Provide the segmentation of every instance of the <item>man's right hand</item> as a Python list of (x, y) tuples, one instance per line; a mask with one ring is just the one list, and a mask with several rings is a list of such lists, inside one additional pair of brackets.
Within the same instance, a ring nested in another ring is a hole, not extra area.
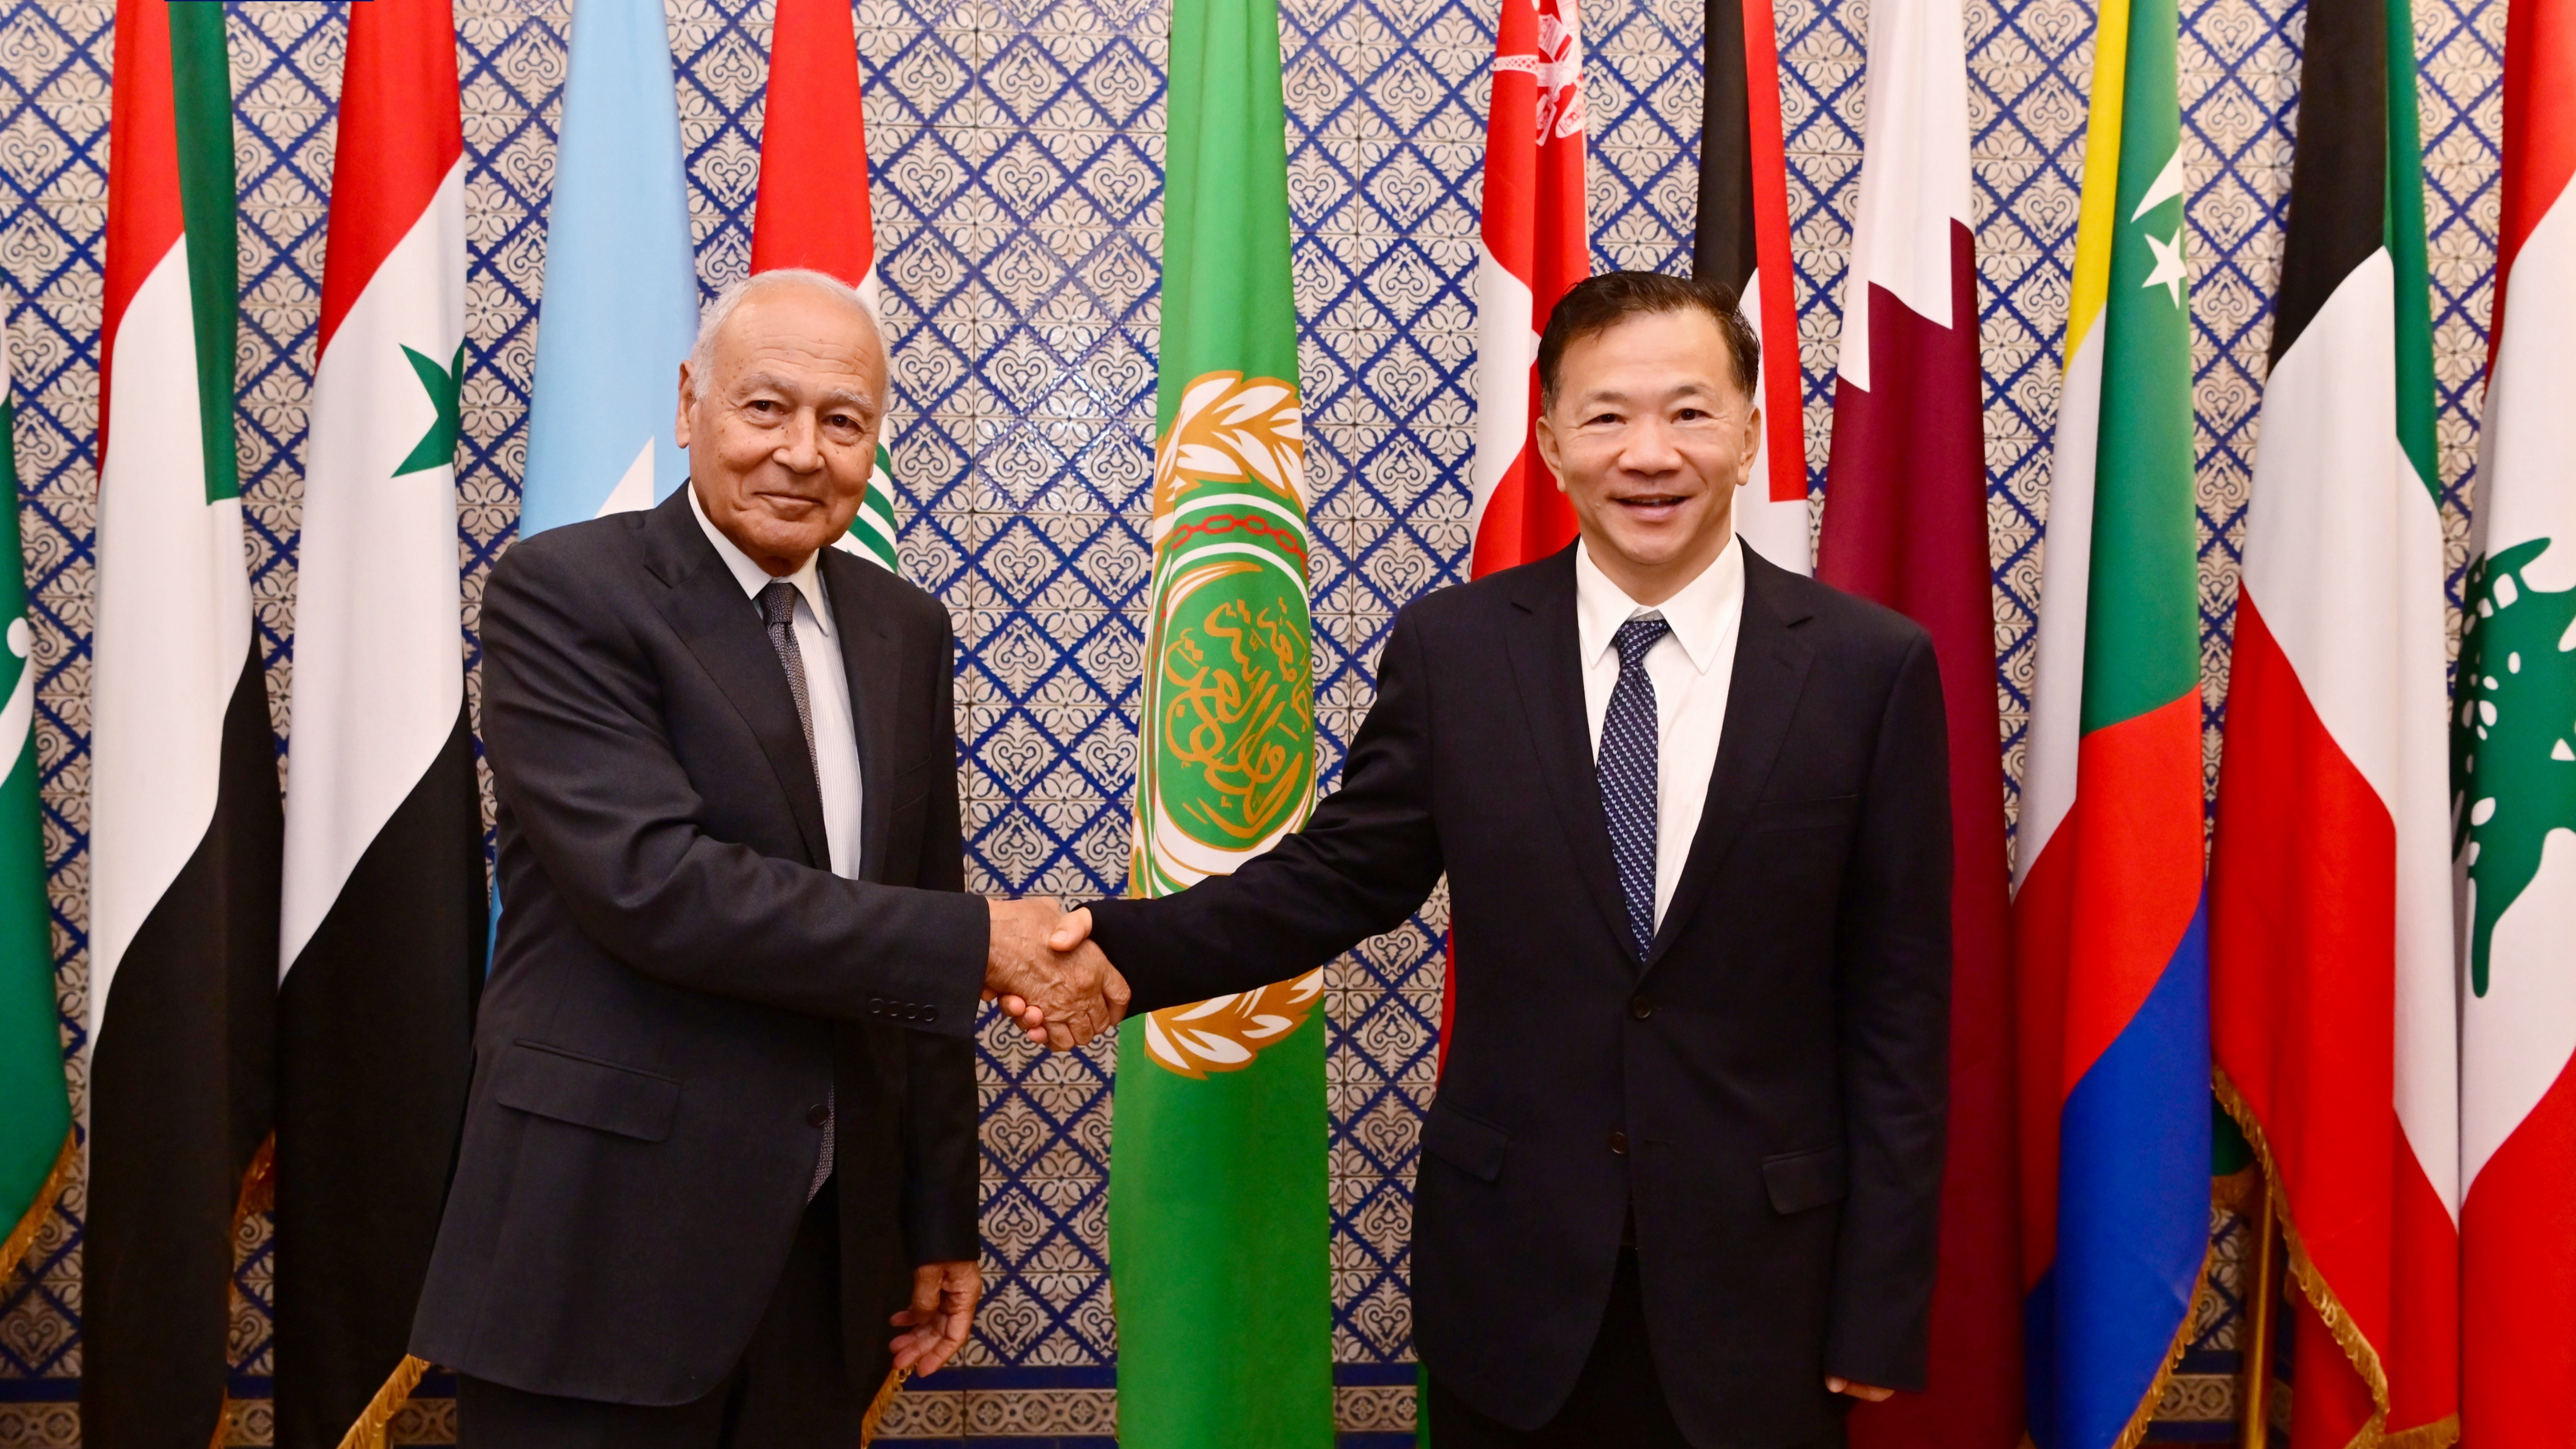
[(1123, 1017), (1129, 997), (1128, 986), (1086, 934), (1061, 930), (1066, 920), (1055, 904), (1044, 900), (988, 901), (991, 924), (983, 997), (997, 1001), (1027, 1035), (1056, 1051), (1066, 1051), (1088, 1041)]

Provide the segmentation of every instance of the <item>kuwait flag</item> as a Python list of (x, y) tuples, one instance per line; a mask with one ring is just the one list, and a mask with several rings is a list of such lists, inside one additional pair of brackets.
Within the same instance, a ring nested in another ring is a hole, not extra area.
[(91, 1147), (83, 1286), (83, 1434), (90, 1449), (201, 1449), (216, 1435), (225, 1395), (234, 1222), (270, 1126), (280, 827), (276, 748), (251, 612), (234, 444), (237, 277), (230, 84), (221, 6), (121, 0), (117, 9), (104, 303), (100, 487), (92, 680), (90, 919)]
[(1704, 101), (1693, 274), (1735, 290), (1742, 314), (1762, 340), (1756, 399), (1766, 416), (1752, 476), (1733, 501), (1733, 528), (1766, 559), (1800, 573), (1809, 573), (1811, 548), (1800, 370), (1773, 14), (1769, 0), (1707, 0)]
[(2284, 257), (2244, 549), (2210, 883), (2212, 1031), (2220, 1097), (2262, 1159), (2305, 1308), (2295, 1316), (2292, 1445), (2334, 1449), (2388, 1434), (2411, 1446), (2441, 1446), (2458, 1438), (2457, 1058), (2447, 804), (2447, 637), (2412, 22), (2410, 0), (2319, 0), (2308, 8), (2301, 110)]
[(1478, 255), (1478, 370), (1475, 450), (1471, 473), (1471, 578), (1546, 557), (1574, 541), (1575, 516), (1541, 460), (1533, 439), (1538, 390), (1535, 362), (1539, 338), (1558, 298), (1589, 273), (1584, 157), (1583, 54), (1576, 0), (1501, 0), (1492, 77)]
[[(777, 0), (765, 107), (750, 270), (801, 268), (828, 273), (856, 287), (873, 311), (880, 307), (881, 289), (876, 269), (865, 136), (854, 22), (849, 0)], [(900, 574), (891, 459), (881, 431), (869, 488), (857, 515), (837, 546)]]
[(441, 1207), (471, 1066), (470, 1021), (482, 974), (485, 888), (481, 816), (464, 688), (454, 473), (463, 356), (466, 258), (455, 38), (447, 0), (377, 0), (351, 7), (330, 214), (300, 547), (280, 946), (276, 1441), (284, 1449), (330, 1449), (364, 1415), (378, 1431), (426, 1366), (403, 1352)]
[[(1162, 896), (1239, 867), (1304, 822), (1313, 800), (1315, 750), (1305, 475), (1286, 179), (1281, 57), (1276, 0), (1175, 0), (1171, 30), (1157, 435), (1150, 530), (1149, 630), (1143, 673), (1131, 895)], [(1108, 1217), (1119, 1350), (1119, 1439), (1126, 1449), (1317, 1449), (1333, 1442), (1325, 1074), (1324, 970), (1266, 988), (1128, 1019), (1120, 1031)]]
[(2185, 1335), (2208, 1246), (2211, 1134), (2192, 394), (2174, 0), (2105, 0), (2100, 13), (2053, 487), (2014, 907), (2028, 1430), (2039, 1449), (2107, 1449), (2135, 1441)]
[(0, 708), (0, 749), (7, 750), (5, 774), (0, 774), (0, 1097), (11, 1109), (0, 1117), (0, 1249), (0, 1280), (6, 1280), (32, 1247), (71, 1172), (74, 1144), (55, 981), (38, 783), (40, 771), (34, 729), (35, 666), (20, 545), (14, 454), (14, 422), (7, 328), (0, 323), (0, 484), (8, 503), (0, 537), (7, 562), (0, 579), (0, 614), (5, 614), (8, 654), (0, 657), (7, 704)]
[(572, 24), (549, 216), (520, 535), (615, 512), (650, 507), (683, 484), (688, 462), (672, 437), (678, 370), (694, 343), (699, 303), (672, 68), (662, 9), (636, 0), (578, 0)]
[(1961, 0), (1879, 0), (1870, 11), (1866, 140), (1850, 263), (1818, 577), (1908, 614), (1931, 633), (1943, 681), (1954, 841), (1949, 1135), (1932, 1312), (1930, 1391), (1854, 1410), (1849, 1431), (1861, 1449), (2013, 1449), (2023, 1434), (2022, 1378), (2016, 1354), (2020, 1316), (2008, 901), (1973, 238), (1964, 10)]
[(2566, 1204), (2576, 1164), (2576, 860), (2576, 494), (2576, 186), (2576, 2), (2525, 0), (2509, 10), (2506, 51), (2504, 179), (2498, 278), (2466, 635), (2461, 646), (2453, 772), (2467, 991), (2461, 997), (2463, 1424), (2477, 1449), (2563, 1444), (2576, 1411), (2576, 1228)]

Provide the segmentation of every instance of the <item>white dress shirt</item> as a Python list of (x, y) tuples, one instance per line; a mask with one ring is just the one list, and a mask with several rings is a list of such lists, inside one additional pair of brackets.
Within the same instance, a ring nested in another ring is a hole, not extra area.
[[(787, 579), (800, 594), (792, 622), (806, 680), (815, 761), (832, 873), (848, 879), (858, 877), (863, 796), (853, 710), (847, 677), (815, 556), (810, 556)], [(710, 522), (691, 484), (689, 502), (698, 523), (751, 602), (755, 617), (759, 617), (758, 596), (774, 579)]]
[(1657, 839), (1654, 920), (1660, 926), (1699, 827), (1721, 739), (1741, 622), (1745, 585), (1741, 541), (1731, 537), (1722, 552), (1675, 596), (1653, 608), (1638, 605), (1589, 558), (1588, 546), (1578, 543), (1575, 562), (1577, 623), (1590, 742), (1597, 760), (1606, 711), (1621, 670), (1613, 636), (1631, 618), (1662, 617), (1671, 628), (1648, 652), (1644, 666), (1654, 688), (1658, 725)]

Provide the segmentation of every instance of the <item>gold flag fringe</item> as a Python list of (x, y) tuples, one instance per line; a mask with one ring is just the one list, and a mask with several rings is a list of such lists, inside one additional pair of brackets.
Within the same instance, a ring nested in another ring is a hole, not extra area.
[(909, 1375), (907, 1370), (897, 1368), (890, 1371), (874, 1395), (863, 1416), (859, 1437), (860, 1449), (868, 1449), (878, 1434), (882, 1420)]
[(407, 1354), (396, 1367), (340, 1441), (339, 1449), (386, 1449), (390, 1422), (419, 1384), (430, 1366), (427, 1361)]
[(5, 1239), (0, 1241), (0, 1282), (5, 1282), (21, 1264), (50, 1215), (55, 1204), (69, 1181), (76, 1153), (76, 1132), (68, 1132), (56, 1160), (22, 1217)]
[[(251, 1215), (273, 1209), (275, 1198), (275, 1139), (273, 1132), (262, 1141), (245, 1169), (231, 1222), (231, 1240), (237, 1248), (242, 1227)], [(208, 1449), (224, 1449), (231, 1419), (230, 1410), (231, 1402), (228, 1390), (221, 1402)], [(236, 1286), (228, 1287), (228, 1304)]]
[(2213, 1081), (2218, 1097), (2256, 1152), (2289, 1256), (2288, 1268), (2308, 1302), (2370, 1390), (2375, 1410), (2346, 1449), (2448, 1449), (2460, 1438), (2457, 1415), (2392, 1433), (2387, 1431), (2390, 1395), (2383, 1362), (2311, 1259), (2282, 1185), (2274, 1155), (2260, 1122), (2225, 1070), (2213, 1067)]
[[(2205, 1248), (2202, 1264), (2195, 1277), (2194, 1288), (2185, 1313), (2158, 1371), (2147, 1387), (2130, 1421), (2114, 1444), (2114, 1449), (2138, 1449), (2151, 1425), (2162, 1396), (2178, 1369), (2180, 1359), (2190, 1343), (2192, 1327), (2199, 1319), (2202, 1305), (2211, 1293), (2209, 1278), (2210, 1254)], [(2026, 1429), (2016, 1449), (2038, 1449), (2032, 1436)]]

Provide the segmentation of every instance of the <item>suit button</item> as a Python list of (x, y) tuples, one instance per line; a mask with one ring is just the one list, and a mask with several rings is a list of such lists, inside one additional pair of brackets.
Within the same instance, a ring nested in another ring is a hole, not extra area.
[(1648, 1018), (1653, 1014), (1654, 1004), (1643, 992), (1633, 996), (1630, 1007), (1631, 1016), (1641, 1021)]
[(937, 1019), (937, 1013), (935, 1005), (931, 1006), (924, 1006), (921, 1010), (919, 1018), (923, 1023), (935, 1023)]
[(1609, 1135), (1608, 1141), (1610, 1149), (1615, 1155), (1626, 1155), (1628, 1148), (1628, 1140), (1623, 1130), (1613, 1130)]
[(826, 1104), (817, 1104), (809, 1108), (805, 1119), (811, 1127), (820, 1128), (826, 1125), (830, 1119), (830, 1111)]

